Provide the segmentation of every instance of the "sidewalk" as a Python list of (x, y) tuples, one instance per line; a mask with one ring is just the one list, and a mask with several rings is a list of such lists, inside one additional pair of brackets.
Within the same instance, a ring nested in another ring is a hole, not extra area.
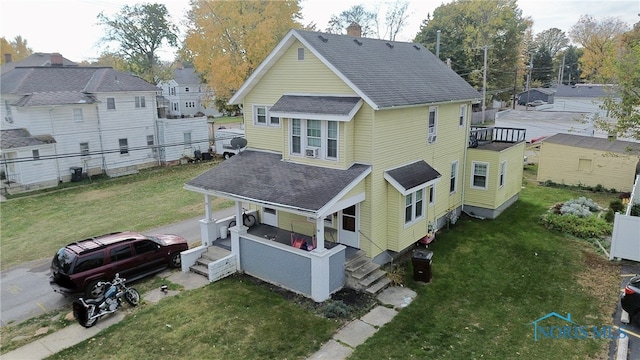
[[(408, 288), (393, 287), (385, 290), (378, 296), (378, 300), (386, 306), (381, 305), (377, 306), (361, 318), (352, 321), (337, 332), (331, 340), (322, 346), (320, 350), (311, 356), (309, 360), (324, 359), (338, 360), (347, 358), (358, 345), (362, 344), (366, 339), (374, 334), (382, 326), (392, 320), (399, 310), (409, 305), (417, 294)], [(76, 323), (15, 350), (2, 355), (2, 360), (22, 360), (43, 359), (97, 335), (100, 331), (123, 320), (128, 311), (128, 306), (123, 309), (98, 321), (96, 325), (87, 329)], [(209, 283), (207, 279), (194, 273), (175, 272), (165, 278), (169, 281), (183, 286), (186, 291), (202, 287)], [(152, 303), (156, 303), (166, 297), (176, 295), (179, 291), (169, 291), (165, 293), (158, 289), (154, 289), (144, 294), (144, 300)], [(169, 270), (159, 275), (168, 274)]]

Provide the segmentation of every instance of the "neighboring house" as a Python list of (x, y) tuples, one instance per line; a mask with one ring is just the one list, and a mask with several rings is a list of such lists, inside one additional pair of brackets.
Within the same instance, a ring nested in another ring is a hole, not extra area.
[(4, 129), (0, 130), (0, 151), (3, 156), (3, 163), (0, 172), (2, 175), (2, 181), (8, 184), (9, 187), (16, 184), (24, 184), (25, 190), (34, 190), (40, 188), (52, 187), (58, 185), (58, 179), (54, 161), (50, 161), (55, 157), (55, 139), (50, 135), (32, 136), (25, 128), (19, 129)]
[[(522, 179), (524, 148), (524, 130), (514, 129), (470, 128), (471, 105), (481, 97), (471, 86), (421, 45), (315, 32), (291, 30), (231, 98), (229, 103), (243, 105), (247, 149), (187, 183), (185, 189), (204, 194), (206, 218), (201, 220), (203, 245), (207, 246), (217, 239), (219, 226), (228, 224), (229, 219), (211, 219), (211, 198), (222, 197), (235, 201), (235, 223), (242, 224), (242, 209), (244, 205), (257, 213), (260, 225), (251, 229), (241, 226), (231, 228), (231, 250), (238, 270), (305, 295), (321, 302), (345, 285), (345, 263), (355, 254), (366, 254), (359, 269), (373, 268), (412, 248), (418, 240), (455, 221), (463, 210), (478, 216), (495, 217), (518, 198)], [(307, 236), (308, 251), (297, 248), (300, 236)], [(192, 261), (183, 257), (183, 270)], [(255, 228), (268, 230), (258, 235)], [(361, 279), (373, 276), (361, 273)]]
[(50, 66), (17, 66), (2, 74), (0, 99), (3, 105), (0, 109), (3, 130), (14, 129), (24, 129), (23, 137), (39, 139), (45, 137), (51, 140), (46, 150), (47, 156), (41, 153), (39, 159), (30, 165), (40, 164), (39, 176), (33, 177), (27, 165), (34, 160), (31, 155), (23, 152), (29, 148), (2, 147), (3, 166), (9, 170), (11, 177), (7, 191), (18, 192), (71, 180), (77, 168), (82, 168), (82, 173), (90, 175), (105, 173), (111, 177), (136, 172), (140, 169), (158, 164), (151, 148), (157, 144), (155, 99), (159, 89), (136, 76), (104, 67), (91, 67), (65, 66), (62, 56), (52, 57)]
[[(162, 164), (174, 164), (183, 159), (194, 159), (196, 156), (196, 152), (204, 153), (209, 151), (210, 144), (209, 133), (209, 125), (206, 117), (194, 117), (170, 119), (162, 118), (157, 120), (158, 141), (160, 154), (158, 158)], [(154, 150), (155, 157), (158, 150)]]
[(633, 185), (635, 176), (640, 173), (639, 163), (640, 159), (640, 143), (585, 136), (559, 133), (544, 140), (541, 144), (537, 180), (541, 182), (550, 181), (561, 184), (572, 185), (581, 185), (593, 187), (600, 185), (607, 189), (615, 189), (619, 191), (630, 191)]
[(4, 54), (5, 58), (5, 63), (0, 68), (0, 73), (4, 74), (14, 69), (18, 66), (22, 67), (45, 66), (52, 66), (52, 64), (61, 64), (66, 67), (79, 66), (74, 62), (65, 58), (60, 53), (42, 53), (38, 52), (32, 54), (25, 58), (19, 61), (13, 61), (11, 54)]
[(179, 62), (174, 71), (172, 79), (158, 83), (158, 87), (162, 88), (162, 94), (168, 102), (169, 107), (168, 112), (169, 117), (180, 117), (195, 116), (199, 113), (209, 116), (218, 116), (222, 115), (216, 109), (214, 102), (213, 92), (207, 85), (202, 83), (200, 78), (193, 68), (184, 68)]
[(519, 106), (520, 105), (525, 105), (536, 100), (541, 100), (546, 102), (549, 104), (554, 104), (554, 95), (555, 91), (550, 88), (533, 88), (528, 91), (521, 92), (517, 96)]

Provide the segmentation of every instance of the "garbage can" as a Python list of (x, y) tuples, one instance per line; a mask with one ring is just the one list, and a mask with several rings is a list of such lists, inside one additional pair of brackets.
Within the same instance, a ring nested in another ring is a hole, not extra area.
[(71, 181), (74, 182), (78, 182), (82, 180), (82, 167), (72, 167), (70, 168), (71, 174)]
[(228, 235), (228, 226), (223, 225), (219, 227), (220, 231), (220, 238), (222, 239), (226, 239)]
[(430, 282), (432, 278), (432, 274), (431, 267), (433, 252), (426, 250), (415, 250), (412, 256), (412, 262), (414, 274), (414, 281), (426, 282)]

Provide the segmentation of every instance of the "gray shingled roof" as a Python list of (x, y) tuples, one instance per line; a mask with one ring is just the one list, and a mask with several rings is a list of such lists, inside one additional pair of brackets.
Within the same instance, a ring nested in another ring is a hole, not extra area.
[(34, 93), (24, 96), (15, 102), (15, 106), (23, 107), (28, 106), (57, 105), (64, 104), (91, 104), (96, 102), (95, 96), (79, 92), (71, 92), (65, 91), (63, 92), (52, 92)]
[(22, 128), (20, 129), (14, 129), (0, 130), (0, 148), (5, 149), (17, 148), (29, 146), (34, 146), (55, 143), (55, 139), (50, 135), (44, 135), (32, 136), (27, 129)]
[[(17, 67), (49, 66), (51, 66), (51, 53), (45, 53), (37, 52), (30, 55), (24, 59), (3, 64), (0, 68), (1, 68), (1, 73), (3, 74), (16, 68)], [(62, 61), (63, 66), (78, 66), (76, 63), (66, 58), (62, 57)]]
[(194, 68), (178, 68), (174, 70), (173, 79), (176, 83), (180, 85), (198, 84), (202, 83), (196, 72)]
[(331, 64), (370, 99), (381, 108), (423, 104), (449, 101), (479, 99), (481, 95), (463, 79), (422, 45), (415, 43), (398, 42), (325, 33), (293, 30), (302, 38), (322, 57)]
[(287, 113), (314, 114), (341, 115), (347, 115), (351, 112), (361, 99), (357, 97), (314, 96), (283, 95), (269, 110), (272, 113), (276, 112)]
[(411, 189), (441, 177), (440, 173), (423, 160), (421, 160), (401, 167), (386, 171), (386, 173), (390, 176), (401, 186), (406, 190)]
[(573, 86), (565, 85), (558, 86), (556, 93), (556, 97), (569, 97), (592, 98), (598, 98), (605, 97), (610, 95), (617, 96), (617, 89), (612, 85), (604, 85), (598, 84), (594, 85), (582, 84)]
[(18, 101), (24, 104), (44, 104), (48, 105), (73, 103), (90, 100), (87, 94), (103, 92), (138, 91), (159, 91), (157, 87), (134, 75), (109, 68), (89, 67), (18, 67), (8, 73), (2, 74), (0, 88), (2, 94), (29, 95), (34, 96), (38, 99), (31, 100), (29, 99)]
[(186, 183), (187, 187), (192, 187), (221, 194), (227, 194), (241, 198), (255, 200), (259, 202), (277, 204), (304, 210), (317, 211), (338, 195), (341, 191), (369, 169), (369, 165), (355, 164), (346, 170), (342, 170), (284, 162), (280, 154), (246, 150)]
[(618, 140), (611, 140), (604, 138), (584, 136), (563, 133), (559, 133), (543, 140), (543, 143), (551, 143), (597, 150), (618, 153), (640, 155), (640, 143)]

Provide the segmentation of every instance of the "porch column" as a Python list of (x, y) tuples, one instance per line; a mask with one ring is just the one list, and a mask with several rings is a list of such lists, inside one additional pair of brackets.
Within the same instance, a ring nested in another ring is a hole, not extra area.
[(217, 239), (219, 235), (219, 231), (216, 223), (216, 219), (212, 219), (211, 200), (211, 196), (205, 193), (205, 218), (199, 221), (201, 230), (201, 241), (203, 246), (211, 246), (216, 239)]
[(248, 228), (243, 225), (242, 212), (242, 203), (236, 200), (235, 205), (235, 214), (236, 226), (229, 229), (231, 236), (231, 253), (235, 256), (236, 260), (236, 271), (242, 271), (242, 260), (240, 254), (240, 236), (245, 235)]
[(316, 250), (317, 248), (319, 252), (325, 250), (324, 238), (325, 232), (324, 225), (325, 227), (324, 221), (324, 217), (318, 217), (320, 218), (316, 218), (316, 230), (317, 228), (316, 239), (317, 243), (316, 244)]
[[(328, 251), (323, 254), (318, 254), (314, 256), (311, 256), (311, 298), (317, 302), (321, 302), (330, 298), (330, 276), (331, 272), (330, 265), (330, 256), (328, 256)], [(324, 248), (320, 251), (326, 251)]]

